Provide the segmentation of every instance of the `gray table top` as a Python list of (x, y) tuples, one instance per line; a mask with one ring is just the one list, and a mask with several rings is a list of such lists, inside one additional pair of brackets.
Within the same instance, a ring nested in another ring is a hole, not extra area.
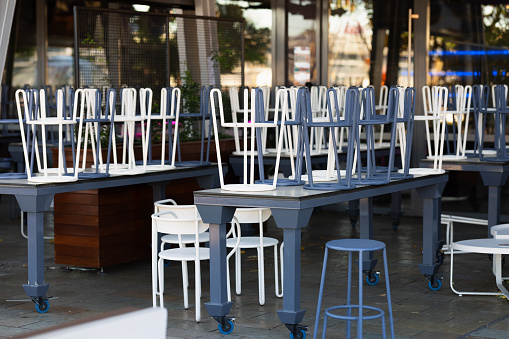
[(192, 177), (197, 177), (218, 174), (218, 169), (217, 164), (210, 164), (212, 165), (197, 167), (179, 167), (169, 170), (148, 172), (140, 174), (130, 175), (114, 175), (104, 178), (92, 178), (80, 179), (74, 182), (56, 183), (35, 183), (29, 182), (25, 179), (8, 179), (0, 180), (0, 194), (9, 194), (30, 195), (34, 196), (93, 189), (115, 187), (126, 185), (160, 182)]
[(239, 207), (263, 207), (289, 209), (303, 209), (370, 197), (386, 194), (447, 182), (448, 178), (448, 173), (437, 175), (420, 175), (410, 179), (396, 180), (384, 185), (378, 185), (362, 186), (351, 190), (335, 191), (309, 190), (299, 186), (277, 187), (276, 190), (260, 192), (237, 192), (218, 189), (203, 190), (194, 192), (194, 204), (201, 205), (232, 206)]
[[(461, 171), (484, 172), (504, 172), (509, 171), (509, 162), (485, 161), (481, 161), (478, 157), (461, 160), (456, 160), (444, 159), (442, 163), (442, 168), (446, 170), (453, 171)], [(429, 159), (421, 159), (420, 163), (420, 167), (433, 168), (433, 160)]]

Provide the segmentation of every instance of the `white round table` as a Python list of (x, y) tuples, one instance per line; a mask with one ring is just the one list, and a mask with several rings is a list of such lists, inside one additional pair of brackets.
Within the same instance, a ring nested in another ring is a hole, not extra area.
[[(460, 295), (504, 295), (509, 301), (509, 293), (503, 285), (502, 272), (502, 267), (501, 263), (503, 254), (509, 254), (509, 239), (482, 238), (484, 239), (473, 239), (453, 242), (451, 246), (451, 259), (450, 282), (451, 289), (456, 293)], [(500, 291), (500, 293), (496, 292), (461, 292), (456, 290), (453, 286), (453, 263), (454, 251), (461, 251), (464, 253), (470, 253), (493, 254), (493, 273), (496, 278), (496, 284)]]

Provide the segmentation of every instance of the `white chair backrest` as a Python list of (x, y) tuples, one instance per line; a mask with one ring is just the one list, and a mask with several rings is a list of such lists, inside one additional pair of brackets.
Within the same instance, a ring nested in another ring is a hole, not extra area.
[(264, 222), (270, 218), (271, 214), (271, 210), (268, 208), (237, 208), (235, 212), (235, 216), (238, 220), (239, 223), (255, 223)]
[(196, 241), (198, 241), (198, 234), (204, 232), (209, 229), (209, 224), (203, 222), (195, 205), (177, 205), (175, 206), (168, 206), (168, 208), (163, 211), (152, 215), (152, 223), (155, 231), (167, 234), (174, 234), (179, 236), (188, 234), (192, 235), (196, 235)]

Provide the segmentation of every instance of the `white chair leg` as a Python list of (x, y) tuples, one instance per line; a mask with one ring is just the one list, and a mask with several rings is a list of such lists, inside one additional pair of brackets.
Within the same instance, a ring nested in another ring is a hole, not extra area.
[(279, 292), (279, 277), (278, 252), (277, 245), (275, 245), (274, 248), (274, 258), (275, 276), (275, 295), (278, 297), (280, 297)]
[(183, 288), (184, 304), (184, 308), (187, 309), (189, 308), (188, 299), (188, 287), (189, 283), (188, 280), (188, 276), (187, 261), (182, 261), (182, 272)]
[(201, 296), (201, 280), (200, 265), (200, 261), (198, 260), (196, 261), (195, 262), (195, 302), (196, 322), (200, 322), (201, 318), (201, 306), (200, 302)]
[(231, 302), (231, 288), (230, 275), (229, 262), (229, 258), (227, 258), (226, 268), (227, 272), (227, 291), (228, 301)]
[(284, 291), (284, 242), (282, 242), (280, 247), (280, 251), (281, 273), (281, 293), (276, 295), (278, 296), (276, 297), (283, 297)]
[(236, 285), (236, 294), (239, 295), (241, 294), (241, 252), (240, 247), (237, 252), (235, 254), (235, 265)]
[(260, 305), (264, 305), (265, 301), (265, 296), (264, 275), (264, 249), (260, 247), (257, 247), (258, 255), (258, 269), (259, 289), (259, 301)]
[(160, 307), (164, 307), (164, 302), (163, 298), (164, 290), (164, 263), (163, 259), (159, 258), (158, 263), (159, 286)]

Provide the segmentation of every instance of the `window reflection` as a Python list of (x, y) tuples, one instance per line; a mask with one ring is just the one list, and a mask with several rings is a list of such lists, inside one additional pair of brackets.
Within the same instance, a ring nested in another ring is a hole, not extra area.
[(316, 63), (316, 33), (315, 29), (316, 11), (316, 0), (287, 0), (288, 40), (288, 80), (290, 85), (301, 86), (309, 82), (316, 83), (317, 76)]
[(244, 18), (245, 22), (244, 33), (245, 85), (249, 87), (268, 86), (272, 86), (271, 52), (272, 11), (270, 5), (270, 0), (252, 1), (217, 0), (216, 5), (219, 16), (225, 18)]
[(7, 84), (12, 83), (12, 88), (17, 88), (22, 87), (26, 84), (33, 86), (36, 82), (37, 76), (37, 56), (36, 47), (35, 6), (32, 1), (27, 0), (23, 0), (18, 2), (16, 7), (15, 16), (13, 20), (13, 27), (11, 31), (11, 37), (14, 37), (11, 47), (14, 46), (13, 61), (12, 67), (7, 62), (5, 68), (5, 79)]
[(373, 32), (371, 19), (373, 14), (371, 1), (350, 1), (332, 0), (330, 4), (329, 31), (329, 83), (334, 84), (365, 86), (369, 85), (370, 57), (372, 46), (372, 40)]

